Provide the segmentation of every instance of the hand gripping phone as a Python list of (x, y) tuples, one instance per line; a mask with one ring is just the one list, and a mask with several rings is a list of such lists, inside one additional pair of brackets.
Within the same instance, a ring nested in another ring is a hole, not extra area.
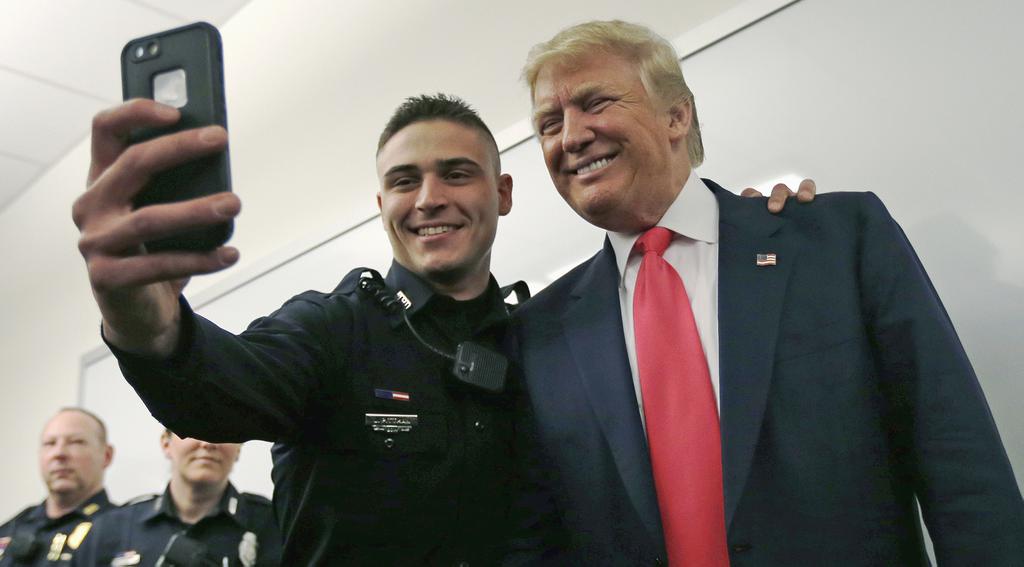
[[(214, 26), (200, 22), (128, 41), (121, 54), (122, 87), (124, 99), (147, 98), (178, 108), (181, 113), (179, 122), (169, 127), (139, 130), (130, 134), (129, 143), (138, 143), (178, 131), (212, 125), (227, 126), (223, 79), (221, 36)], [(228, 151), (183, 164), (155, 175), (133, 201), (136, 208), (157, 204), (182, 201), (231, 190)], [(210, 250), (223, 244), (231, 235), (234, 224), (230, 221), (219, 225), (180, 234), (146, 243), (147, 250)]]

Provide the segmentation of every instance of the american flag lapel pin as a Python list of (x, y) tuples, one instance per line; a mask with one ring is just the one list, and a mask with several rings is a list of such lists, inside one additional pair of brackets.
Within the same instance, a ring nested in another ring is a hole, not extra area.
[(375, 397), (383, 399), (388, 399), (407, 402), (411, 400), (409, 393), (384, 389), (374, 389)]
[(763, 266), (775, 266), (777, 263), (777, 257), (775, 253), (757, 253), (756, 256), (756, 266), (760, 267)]

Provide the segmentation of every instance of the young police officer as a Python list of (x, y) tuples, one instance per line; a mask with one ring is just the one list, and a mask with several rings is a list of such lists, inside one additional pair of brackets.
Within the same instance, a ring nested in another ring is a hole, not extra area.
[(37, 566), (67, 564), (89, 532), (95, 518), (109, 508), (110, 504), (103, 486), (103, 475), (113, 456), (113, 448), (108, 444), (105, 425), (95, 414), (79, 408), (64, 408), (48, 421), (42, 432), (39, 455), (40, 472), (48, 492), (47, 498), (40, 504), (28, 508), (0, 527), (0, 566)]
[(122, 565), (152, 566), (163, 560), (162, 565), (180, 565), (184, 567), (217, 565), (272, 567), (280, 564), (281, 543), (269, 500), (258, 495), (238, 493), (228, 479), (242, 447), (237, 443), (212, 444), (189, 438), (183, 439), (166, 429), (161, 436), (161, 446), (171, 465), (171, 478), (163, 495), (143, 497), (110, 512), (97, 520), (85, 542), (74, 556), (73, 566)]
[[(75, 204), (74, 217), (82, 233), (80, 246), (103, 317), (103, 331), (127, 378), (159, 420), (181, 434), (216, 441), (274, 440), (275, 504), (285, 539), (283, 564), (494, 564), (503, 552), (517, 443), (521, 442), (525, 411), (518, 381), (503, 369), (496, 351), (506, 332), (507, 310), (488, 266), (498, 218), (511, 210), (512, 178), (501, 174), (496, 143), (481, 119), (461, 100), (438, 96), (411, 98), (392, 117), (380, 139), (377, 164), (380, 181), (378, 203), (396, 258), (383, 281), (355, 269), (330, 293), (304, 292), (236, 337), (192, 312), (175, 279), (223, 268), (238, 258), (235, 249), (224, 248), (207, 253), (142, 253), (141, 243), (200, 224), (219, 222), (238, 213), (238, 199), (231, 193), (179, 204), (131, 210), (131, 199), (152, 172), (223, 149), (226, 139), (222, 129), (188, 131), (125, 148), (122, 135), (131, 129), (175, 122), (178, 112), (140, 99), (96, 116), (89, 190)], [(454, 375), (450, 356), (462, 345), (490, 373)], [(408, 308), (391, 306), (400, 290)]]

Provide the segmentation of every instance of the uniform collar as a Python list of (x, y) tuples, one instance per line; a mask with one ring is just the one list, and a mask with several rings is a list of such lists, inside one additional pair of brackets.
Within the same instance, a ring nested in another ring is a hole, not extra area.
[[(142, 515), (142, 521), (148, 522), (160, 517), (181, 521), (173, 502), (170, 492), (169, 483), (163, 494), (153, 501), (148, 511)], [(229, 482), (219, 501), (212, 511), (205, 517), (212, 517), (220, 515), (226, 515), (234, 519), (238, 515), (240, 500), (239, 494), (233, 485)]]
[(99, 511), (109, 507), (110, 503), (108, 496), (104, 488), (86, 500), (72, 511), (58, 518), (49, 518), (46, 514), (46, 501), (33, 508), (28, 515), (28, 519), (32, 522), (41, 524), (52, 523), (58, 523), (72, 516), (90, 517)]
[[(420, 277), (393, 260), (385, 280), (387, 287), (394, 292), (401, 292), (412, 304), (407, 311), (410, 318), (415, 317), (421, 310), (430, 305), (436, 308), (442, 305), (447, 306), (464, 303), (438, 293)], [(484, 317), (475, 325), (475, 329), (483, 329), (489, 326), (506, 321), (508, 317), (508, 311), (501, 296), (500, 289), (493, 275), (489, 275), (488, 285), (483, 293), (489, 306)], [(391, 318), (392, 327), (397, 327), (403, 323), (403, 318), (399, 315)]]
[[(656, 225), (667, 228), (675, 233), (692, 239), (709, 243), (718, 242), (719, 209), (717, 201), (711, 191), (701, 178), (691, 169), (690, 175), (680, 192)], [(642, 233), (618, 233), (609, 231), (607, 235), (615, 253), (616, 261), (621, 283), (632, 248)]]

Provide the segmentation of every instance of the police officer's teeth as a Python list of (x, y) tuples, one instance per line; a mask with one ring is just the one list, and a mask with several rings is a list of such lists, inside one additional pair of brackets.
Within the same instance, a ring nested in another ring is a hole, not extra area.
[(418, 229), (418, 235), (423, 236), (427, 236), (445, 233), (454, 229), (450, 226), (438, 226), (436, 227), (426, 227)]

